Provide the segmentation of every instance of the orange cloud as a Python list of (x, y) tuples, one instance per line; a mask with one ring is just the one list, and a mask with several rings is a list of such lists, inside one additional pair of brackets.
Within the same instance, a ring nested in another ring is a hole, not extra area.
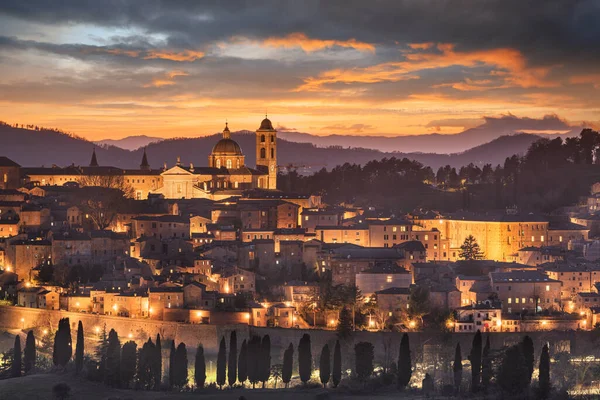
[(593, 84), (594, 88), (600, 88), (600, 74), (589, 74), (585, 75), (580, 75), (574, 76), (569, 79), (569, 82), (573, 84)]
[(179, 76), (185, 76), (189, 75), (187, 72), (179, 70), (174, 70), (168, 72), (157, 78), (153, 79), (151, 83), (144, 85), (144, 87), (160, 87), (173, 85), (176, 83), (175, 78)]
[[(394, 82), (405, 79), (409, 76), (414, 79), (413, 73), (424, 70), (444, 68), (457, 65), (472, 68), (480, 66), (493, 66), (501, 70), (494, 75), (502, 77), (506, 85), (526, 88), (535, 87), (552, 87), (557, 85), (545, 79), (550, 69), (541, 67), (533, 68), (528, 67), (525, 58), (518, 50), (506, 48), (465, 52), (455, 51), (453, 44), (438, 44), (436, 49), (440, 52), (405, 52), (405, 61), (399, 62), (390, 62), (374, 65), (369, 67), (327, 71), (316, 77), (310, 77), (295, 91), (320, 91), (324, 85), (339, 83), (361, 83)], [(473, 89), (473, 85), (469, 87), (463, 85), (463, 89)], [(417, 49), (421, 50), (423, 46), (418, 45)]]
[(336, 46), (347, 48), (352, 48), (359, 51), (364, 51), (375, 52), (375, 47), (373, 44), (356, 41), (355, 39), (351, 39), (343, 41), (337, 40), (325, 40), (310, 38), (303, 33), (297, 32), (288, 35), (284, 37), (271, 37), (266, 39), (260, 44), (267, 47), (286, 48), (293, 48), (298, 47), (307, 52), (311, 52), (318, 51)]
[(178, 51), (156, 50), (149, 50), (144, 57), (144, 59), (161, 59), (174, 61), (185, 62), (190, 62), (204, 57), (205, 53), (200, 51), (188, 50)]
[(424, 50), (432, 48), (435, 44), (431, 42), (428, 42), (424, 43), (412, 43), (407, 45), (412, 49), (419, 50)]

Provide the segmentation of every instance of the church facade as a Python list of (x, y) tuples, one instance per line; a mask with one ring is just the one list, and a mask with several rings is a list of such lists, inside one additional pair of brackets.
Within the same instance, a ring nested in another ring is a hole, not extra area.
[(150, 168), (145, 151), (139, 169), (133, 170), (99, 166), (94, 152), (89, 167), (20, 168), (24, 181), (41, 186), (61, 186), (69, 182), (83, 183), (90, 176), (120, 176), (124, 184), (131, 187), (132, 196), (137, 199), (147, 199), (149, 194), (158, 194), (170, 199), (182, 199), (203, 198), (217, 200), (242, 194), (243, 190), (258, 189), (277, 189), (277, 133), (269, 119), (265, 117), (256, 131), (256, 165), (254, 169), (245, 164), (245, 157), (239, 144), (232, 138), (227, 123), (222, 133), (223, 137), (216, 143), (208, 157), (208, 166), (183, 165), (179, 159), (174, 166), (160, 170)]

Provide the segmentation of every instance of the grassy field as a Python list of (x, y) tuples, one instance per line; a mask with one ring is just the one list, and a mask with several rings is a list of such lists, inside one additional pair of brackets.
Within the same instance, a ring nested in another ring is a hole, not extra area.
[(197, 393), (176, 393), (111, 389), (101, 384), (73, 377), (70, 373), (64, 374), (52, 374), (48, 373), (8, 379), (0, 381), (0, 400), (51, 400), (55, 399), (52, 392), (53, 385), (65, 381), (71, 388), (71, 400), (176, 400), (200, 399), (207, 400), (238, 400), (242, 395), (247, 400), (294, 400), (317, 399), (321, 400), (330, 399), (348, 400), (353, 399), (366, 399), (389, 400), (398, 398), (398, 393), (379, 394), (373, 395), (348, 395), (330, 392), (326, 393), (322, 389), (256, 390), (245, 390), (241, 389), (217, 391), (209, 391)]

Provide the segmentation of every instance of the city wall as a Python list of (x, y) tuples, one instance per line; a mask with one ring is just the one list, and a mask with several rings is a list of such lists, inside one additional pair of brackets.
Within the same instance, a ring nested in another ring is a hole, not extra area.
[[(44, 329), (51, 331), (56, 329), (60, 318), (69, 317), (73, 336), (76, 330), (78, 322), (82, 321), (86, 336), (98, 335), (97, 329), (106, 324), (107, 330), (115, 329), (123, 342), (127, 340), (135, 340), (139, 345), (150, 337), (155, 338), (158, 333), (166, 341), (174, 339), (178, 343), (183, 341), (192, 353), (198, 344), (202, 344), (208, 357), (212, 358), (217, 354), (220, 339), (225, 336), (229, 347), (229, 333), (236, 329), (239, 349), (242, 341), (252, 335), (270, 335), (272, 364), (281, 363), (284, 350), (292, 343), (296, 352), (301, 336), (306, 333), (310, 334), (312, 347), (313, 361), (318, 362), (320, 352), (324, 345), (328, 344), (332, 354), (337, 337), (335, 331), (251, 327), (243, 324), (230, 325), (190, 324), (89, 314), (63, 311), (56, 311), (9, 306), (0, 306), (0, 327), (6, 329), (16, 329), (25, 330), (37, 328), (38, 332)], [(537, 355), (544, 343), (549, 343), (551, 355), (565, 350), (575, 356), (588, 354), (597, 334), (589, 331), (546, 331), (542, 332), (512, 333), (489, 333), (491, 347), (497, 349), (517, 343), (526, 335), (532, 336)], [(415, 361), (426, 361), (431, 357), (448, 357), (452, 359), (455, 346), (459, 342), (465, 354), (470, 350), (474, 334), (431, 332), (409, 332), (412, 356)], [(354, 344), (363, 341), (373, 343), (375, 350), (375, 363), (388, 365), (397, 359), (401, 337), (401, 333), (356, 331), (350, 339), (342, 343), (342, 352), (345, 366), (352, 367)]]

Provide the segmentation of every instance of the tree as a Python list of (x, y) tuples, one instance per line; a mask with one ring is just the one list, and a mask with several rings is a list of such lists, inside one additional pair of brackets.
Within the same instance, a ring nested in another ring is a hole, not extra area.
[(282, 380), (287, 388), (291, 379), (293, 367), (293, 356), (294, 348), (291, 342), (288, 347), (284, 352), (283, 359), (282, 376)]
[(228, 363), (228, 368), (227, 372), (228, 378), (228, 383), (231, 388), (235, 384), (237, 377), (237, 360), (238, 356), (237, 351), (237, 335), (235, 330), (233, 330), (230, 335), (230, 345)]
[(75, 354), (75, 367), (76, 375), (80, 373), (83, 367), (84, 345), (84, 335), (82, 321), (79, 321), (78, 325), (77, 336), (77, 340)]
[(521, 344), (526, 363), (528, 383), (531, 383), (531, 380), (534, 368), (534, 359), (535, 355), (534, 354), (535, 350), (534, 349), (534, 345), (532, 339), (527, 334), (523, 339)]
[(162, 380), (162, 350), (161, 339), (160, 334), (157, 334), (156, 341), (154, 348), (154, 354), (152, 358), (152, 368), (151, 368), (153, 376), (154, 384), (154, 390), (159, 390)]
[(357, 377), (360, 381), (366, 381), (373, 373), (374, 368), (373, 364), (374, 356), (374, 348), (372, 344), (368, 342), (360, 342), (355, 345), (355, 369)]
[(226, 345), (224, 335), (220, 342), (217, 360), (217, 367), (216, 382), (222, 390), (223, 385), (225, 384), (226, 378)]
[(174, 341), (172, 339), (171, 344), (169, 356), (169, 387), (172, 388), (174, 387), (175, 379), (175, 370), (174, 365), (175, 367), (176, 349)]
[(130, 384), (134, 377), (136, 370), (136, 364), (137, 344), (133, 341), (128, 341), (122, 347), (120, 371), (121, 375), (121, 381), (125, 388), (129, 388)]
[(490, 339), (488, 334), (486, 339), (486, 343), (483, 350), (482, 357), (482, 372), (481, 376), (482, 380), (482, 388), (487, 392), (489, 388), (492, 375), (492, 359), (490, 353)]
[(503, 357), (498, 376), (497, 381), (503, 393), (513, 396), (519, 395), (525, 391), (529, 383), (528, 375), (528, 369), (526, 364), (526, 360), (523, 353), (521, 345), (515, 345), (507, 348)]
[(408, 307), (409, 313), (412, 317), (420, 320), (422, 325), (423, 319), (422, 317), (430, 312), (430, 294), (428, 288), (424, 286), (415, 286), (410, 289)]
[(454, 362), (453, 364), (454, 380), (455, 394), (459, 394), (462, 382), (462, 370), (463, 372), (462, 363), (462, 359), (460, 343), (458, 343), (456, 347), (455, 354)]
[(58, 329), (55, 335), (55, 338), (53, 352), (53, 363), (55, 366), (59, 366), (63, 368), (66, 366), (72, 355), (72, 344), (70, 327), (69, 318), (63, 318), (59, 320)]
[(104, 324), (100, 332), (99, 337), (99, 342), (95, 352), (96, 358), (99, 364), (99, 368), (100, 376), (104, 379), (105, 372), (106, 366), (106, 360), (108, 348), (108, 336), (106, 328), (106, 324)]
[(21, 345), (20, 336), (17, 334), (15, 338), (13, 350), (13, 356), (11, 368), (11, 377), (20, 377), (22, 368), (22, 360)]
[(143, 389), (153, 389), (155, 386), (154, 378), (155, 376), (153, 367), (155, 360), (156, 348), (150, 337), (147, 342), (142, 347), (138, 353), (137, 381)]
[(34, 334), (32, 330), (30, 330), (27, 335), (26, 340), (23, 361), (24, 365), (24, 369), (25, 375), (31, 371), (35, 368), (36, 362), (36, 352), (35, 339)]
[(187, 385), (188, 379), (188, 364), (187, 351), (186, 347), (184, 343), (180, 343), (176, 348), (175, 357), (175, 365), (170, 367), (173, 368), (174, 366), (174, 386), (180, 390)]
[(479, 260), (484, 258), (484, 255), (480, 248), (479, 244), (478, 244), (476, 239), (470, 234), (464, 241), (460, 248), (459, 257), (465, 260)]
[(245, 338), (242, 343), (239, 355), (238, 362), (238, 380), (241, 384), (243, 388), (243, 386), (248, 377), (247, 366), (248, 362), (247, 357), (247, 343)]
[(108, 228), (114, 220), (118, 212), (126, 201), (124, 193), (128, 192), (127, 185), (129, 184), (124, 184), (124, 175), (118, 176), (108, 176), (104, 177), (88, 176), (83, 176), (79, 182), (81, 186), (86, 188), (77, 192), (75, 201), (82, 212), (93, 224), (94, 228), (100, 230), (104, 230)]
[(412, 374), (412, 366), (410, 350), (409, 339), (408, 334), (404, 333), (401, 341), (399, 353), (398, 366), (398, 386), (400, 390), (405, 389), (408, 385), (410, 381)]
[(547, 399), (549, 396), (551, 388), (550, 377), (550, 362), (548, 345), (547, 343), (543, 346), (540, 358), (539, 367), (539, 397), (542, 399)]
[(301, 380), (305, 385), (310, 379), (312, 370), (311, 340), (309, 334), (304, 334), (300, 340), (298, 348), (298, 356), (299, 372)]
[(332, 382), (335, 389), (338, 386), (341, 380), (342, 374), (341, 350), (340, 343), (337, 339), (334, 351), (333, 362)]
[(254, 389), (256, 383), (260, 382), (261, 378), (261, 359), (262, 355), (261, 350), (261, 338), (258, 336), (253, 336), (248, 343), (247, 356), (247, 366), (248, 378)]
[(350, 309), (345, 306), (340, 310), (338, 322), (336, 329), (338, 338), (343, 340), (351, 336), (353, 331), (353, 327), (352, 316)]
[(108, 344), (106, 364), (105, 382), (108, 386), (115, 387), (119, 386), (120, 382), (120, 365), (121, 347), (117, 332), (113, 329), (111, 329), (108, 336)]
[(320, 359), (319, 368), (320, 380), (324, 388), (326, 388), (328, 381), (329, 383), (331, 373), (330, 354), (329, 346), (326, 343), (322, 349)]
[(261, 344), (261, 350), (260, 367), (261, 375), (260, 379), (262, 382), (262, 387), (264, 388), (267, 381), (269, 380), (271, 372), (271, 358), (270, 351), (271, 353), (270, 335), (264, 335)]
[(194, 378), (196, 385), (198, 389), (203, 389), (205, 384), (206, 378), (206, 366), (203, 346), (200, 344), (197, 348), (195, 359), (195, 363)]
[(481, 370), (482, 348), (482, 338), (480, 330), (478, 330), (475, 335), (472, 344), (472, 348), (469, 356), (469, 360), (471, 363), (471, 372), (472, 376), (471, 389), (473, 393), (476, 393), (479, 389), (481, 377)]

